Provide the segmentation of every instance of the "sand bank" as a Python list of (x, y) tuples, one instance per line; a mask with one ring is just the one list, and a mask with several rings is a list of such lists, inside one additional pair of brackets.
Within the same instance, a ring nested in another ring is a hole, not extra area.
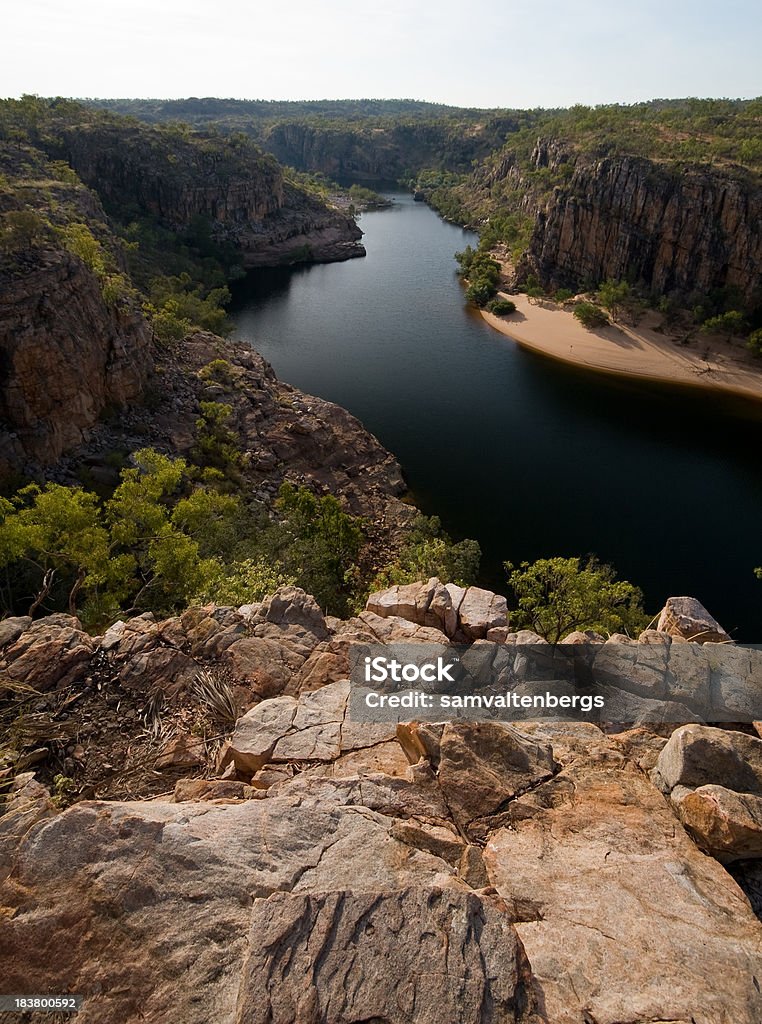
[(489, 324), (524, 347), (555, 359), (597, 372), (638, 379), (690, 386), (733, 394), (762, 401), (762, 362), (745, 351), (742, 344), (698, 334), (685, 346), (675, 337), (655, 330), (662, 318), (656, 313), (647, 313), (637, 325), (619, 324), (593, 330), (586, 329), (574, 317), (572, 311), (549, 303), (532, 305), (524, 294), (507, 296), (516, 304), (516, 313), (500, 318), (482, 310), (482, 315)]

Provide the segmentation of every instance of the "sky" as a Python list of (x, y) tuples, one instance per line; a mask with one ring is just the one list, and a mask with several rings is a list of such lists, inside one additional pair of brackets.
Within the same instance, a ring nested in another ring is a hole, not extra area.
[(497, 107), (549, 107), (687, 96), (746, 97), (762, 95), (762, 17), (758, 0), (503, 0), (386, 0), (372, 4), (357, 0), (228, 0), (222, 4), (201, 0), (3, 0), (3, 52), (0, 61), (0, 96), (145, 97), (171, 98), (210, 96), (255, 99), (414, 98), (462, 106)]

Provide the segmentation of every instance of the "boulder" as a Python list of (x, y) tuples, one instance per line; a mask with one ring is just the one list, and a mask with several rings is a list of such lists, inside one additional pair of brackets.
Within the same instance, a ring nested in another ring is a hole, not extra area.
[[(454, 950), (451, 971), (453, 992), (467, 994), (461, 970), (473, 966), (473, 991), (479, 991), (479, 961), (494, 945), (496, 959), (481, 981), (486, 996), (508, 991), (518, 965), (522, 965), (521, 993), (527, 986), (526, 968), (510, 924), (496, 903), (483, 950), (476, 935), (487, 914), (446, 861), (391, 837), (392, 820), (363, 807), (337, 805), (308, 798), (275, 797), (231, 802), (84, 802), (31, 825), (23, 836), (17, 832), (11, 849), (13, 872), (0, 888), (0, 958), (7, 991), (76, 992), (84, 996), (83, 1018), (95, 1024), (146, 1021), (185, 1024), (252, 1019), (253, 1008), (240, 1017), (241, 998), (249, 1005), (263, 1001), (275, 964), (267, 959), (261, 929), (271, 917), (276, 928), (285, 922), (266, 901), (275, 892), (372, 894), (364, 908), (371, 913), (396, 891), (426, 889), (418, 911), (412, 896), (405, 917), (380, 910), (378, 924), (389, 920), (388, 941), (380, 936), (379, 954), (386, 956), (395, 919), (403, 930), (398, 967), (420, 973), (420, 948), (406, 955), (415, 934), (422, 943), (427, 926), (442, 922), (435, 934), (445, 938), (448, 920), (465, 946), (462, 956)], [(379, 976), (372, 929), (356, 932), (368, 977)], [(347, 1020), (369, 1020), (363, 1009), (375, 986), (371, 981), (354, 996), (347, 990)], [(349, 957), (348, 934), (342, 927), (338, 951)], [(449, 904), (446, 891), (452, 889), (462, 901)], [(310, 976), (292, 970), (292, 983)], [(428, 983), (424, 972), (420, 993), (429, 992)], [(322, 916), (314, 940), (324, 928)], [(495, 1019), (476, 1016), (459, 1020)]]
[(723, 643), (732, 642), (730, 637), (699, 601), (691, 597), (670, 597), (659, 615), (656, 630), (697, 643)]
[(294, 697), (283, 696), (264, 701), (249, 711), (237, 721), (230, 743), (230, 753), (238, 771), (244, 774), (252, 775), (269, 762), (276, 744), (291, 728), (298, 703)]
[(506, 599), (502, 596), (477, 587), (469, 587), (464, 595), (458, 611), (458, 621), (459, 629), (469, 641), (484, 638), (489, 630), (509, 625)]
[(719, 785), (703, 785), (694, 790), (678, 787), (672, 791), (671, 798), (672, 804), (681, 822), (700, 847), (722, 863), (751, 858), (762, 858), (762, 795), (747, 793), (738, 793)]
[(676, 729), (661, 752), (652, 775), (653, 782), (664, 792), (668, 793), (677, 786), (695, 788), (706, 785), (717, 784), (737, 792), (762, 794), (762, 740), (744, 733), (692, 724)]
[(462, 588), (452, 584), (443, 585), (438, 578), (434, 577), (427, 581), (395, 586), (370, 595), (365, 611), (381, 618), (397, 618), (422, 626), (438, 629), (451, 639), (466, 641), (485, 638), (490, 630), (507, 628), (508, 622), (506, 598), (477, 587)]
[(14, 683), (22, 683), (42, 692), (70, 685), (85, 676), (95, 651), (93, 639), (83, 630), (78, 620), (67, 615), (53, 615), (36, 621), (25, 627), (17, 621), (9, 636), (16, 634), (15, 640), (10, 640), (4, 648), (0, 660), (0, 679), (4, 675)]
[(437, 779), (455, 823), (466, 833), (478, 819), (485, 819), (502, 809), (507, 802), (539, 782), (550, 777), (557, 767), (549, 744), (535, 741), (507, 724), (492, 722), (472, 722), (464, 721), (435, 725), (420, 723), (402, 724), (397, 728), (400, 741), (411, 762), (415, 763), (422, 757), (428, 758), (437, 774)]

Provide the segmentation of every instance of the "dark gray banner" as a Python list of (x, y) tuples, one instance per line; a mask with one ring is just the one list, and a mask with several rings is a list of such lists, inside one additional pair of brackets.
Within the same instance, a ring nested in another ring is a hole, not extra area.
[(600, 723), (645, 724), (703, 722), (751, 723), (762, 719), (762, 645), (669, 643), (541, 644), (523, 645), (478, 641), (469, 646), (440, 644), (352, 644), (350, 651), (350, 718), (357, 722), (438, 721), (461, 719), (512, 721), (546, 719)]

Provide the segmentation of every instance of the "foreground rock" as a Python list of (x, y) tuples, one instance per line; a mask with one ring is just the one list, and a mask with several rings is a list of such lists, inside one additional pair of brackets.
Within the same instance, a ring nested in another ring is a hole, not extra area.
[(381, 617), (395, 616), (420, 625), (438, 629), (449, 638), (464, 642), (487, 638), (492, 630), (506, 629), (508, 622), (507, 604), (504, 597), (477, 587), (462, 588), (452, 584), (444, 584), (434, 576), (426, 582), (397, 586), (370, 595), (366, 607), (368, 611)]
[(408, 1022), (462, 1021), (495, 1024), (513, 1021), (539, 1021), (532, 1011), (531, 972), (522, 947), (499, 899), (445, 890), (409, 889), (377, 894), (340, 891), (309, 896), (280, 893), (254, 904), (248, 953), (238, 1006), (238, 1019), (253, 1024), (275, 1024), (300, 1021), (355, 1021), (359, 1010), (365, 1021)]
[(682, 830), (676, 830), (673, 815), (663, 799), (635, 767), (578, 763), (510, 805), (510, 827), (497, 831), (486, 844), (485, 860), (492, 883), (520, 919), (516, 927), (525, 946), (536, 980), (538, 997), (551, 1024), (642, 1022), (681, 1022), (697, 1024), (752, 1024), (762, 1016), (762, 999), (758, 981), (762, 967), (762, 929), (744, 895), (717, 863), (701, 854)]
[(660, 754), (652, 775), (654, 782), (668, 795), (680, 820), (702, 849), (724, 863), (751, 858), (762, 858), (762, 740), (742, 733), (693, 725), (677, 729)]

